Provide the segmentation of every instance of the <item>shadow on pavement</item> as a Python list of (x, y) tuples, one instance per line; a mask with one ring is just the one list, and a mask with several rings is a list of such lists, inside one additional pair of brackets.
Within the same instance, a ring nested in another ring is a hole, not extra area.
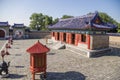
[(73, 71), (69, 71), (69, 72), (62, 73), (58, 72), (47, 72), (47, 76), (46, 80), (85, 80), (86, 77), (81, 73)]
[(57, 53), (47, 53), (47, 55), (55, 55)]
[(120, 48), (119, 47), (115, 47), (111, 46), (110, 45), (111, 51), (106, 53), (98, 54), (95, 56), (91, 58), (96, 58), (104, 56), (116, 56), (120, 57)]
[(17, 68), (24, 68), (24, 66), (14, 66)]
[(28, 75), (24, 75), (14, 74), (9, 74), (9, 77), (7, 78), (12, 79), (18, 79), (26, 76)]
[(111, 49), (111, 54), (110, 52), (109, 56), (119, 56), (120, 58), (120, 48), (118, 47), (110, 47)]

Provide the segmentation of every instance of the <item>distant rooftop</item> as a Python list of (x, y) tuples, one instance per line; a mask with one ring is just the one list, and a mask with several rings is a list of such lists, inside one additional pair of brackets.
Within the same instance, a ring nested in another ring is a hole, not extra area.
[(13, 27), (24, 27), (24, 24), (18, 24), (14, 23)]
[(9, 26), (9, 23), (7, 22), (0, 22), (0, 26)]

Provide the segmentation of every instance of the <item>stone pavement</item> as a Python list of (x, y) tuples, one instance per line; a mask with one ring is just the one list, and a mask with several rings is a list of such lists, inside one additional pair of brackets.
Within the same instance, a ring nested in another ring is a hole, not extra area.
[[(72, 52), (68, 50), (63, 49), (61, 50), (55, 50), (51, 49), (51, 50), (47, 55), (47, 79), (45, 80), (120, 80), (120, 51), (119, 47), (117, 48), (112, 47), (112, 53), (110, 54), (99, 57), (93, 58), (89, 58), (83, 57), (80, 55)], [(0, 80), (31, 80), (31, 73), (29, 69), (29, 55), (26, 51), (26, 49), (32, 45), (36, 42), (37, 42), (37, 39), (30, 39), (26, 40), (14, 40), (13, 45), (11, 49), (9, 49), (9, 51), (11, 55), (5, 56), (5, 60), (11, 62), (10, 65), (9, 70), (10, 76), (7, 78), (1, 78)], [(45, 40), (44, 39), (40, 39), (40, 43), (41, 41), (44, 45), (45, 44)], [(36, 75), (36, 80), (40, 80), (39, 75)], [(51, 44), (47, 44), (48, 47), (52, 45)], [(1, 61), (1, 57), (0, 59)]]

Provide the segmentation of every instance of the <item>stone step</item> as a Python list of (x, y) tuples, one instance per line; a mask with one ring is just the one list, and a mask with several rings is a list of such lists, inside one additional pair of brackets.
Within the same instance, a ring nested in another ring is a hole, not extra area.
[(103, 56), (111, 52), (111, 48), (107, 48), (98, 50), (90, 50), (82, 48), (72, 45), (66, 45), (66, 49), (68, 49), (70, 51), (78, 54), (89, 58), (92, 57), (96, 57)]
[(65, 49), (65, 44), (64, 44), (60, 42), (56, 42), (52, 47), (52, 49)]
[(72, 52), (76, 53), (83, 56), (88, 57), (88, 50), (81, 48), (78, 47), (73, 45), (66, 45), (66, 49), (67, 49)]

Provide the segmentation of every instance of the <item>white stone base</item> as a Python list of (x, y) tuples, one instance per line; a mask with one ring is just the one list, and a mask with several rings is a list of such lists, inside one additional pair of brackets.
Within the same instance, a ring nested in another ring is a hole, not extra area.
[(106, 48), (104, 49), (96, 50), (92, 50), (87, 53), (88, 55), (86, 56), (91, 57), (95, 57), (104, 55), (111, 52), (111, 48)]
[(72, 45), (66, 44), (66, 49), (71, 51), (72, 52), (76, 53), (82, 56), (88, 57), (88, 58), (100, 56), (107, 54), (109, 52), (111, 52), (111, 48), (108, 48), (96, 50), (90, 50), (79, 47)]

